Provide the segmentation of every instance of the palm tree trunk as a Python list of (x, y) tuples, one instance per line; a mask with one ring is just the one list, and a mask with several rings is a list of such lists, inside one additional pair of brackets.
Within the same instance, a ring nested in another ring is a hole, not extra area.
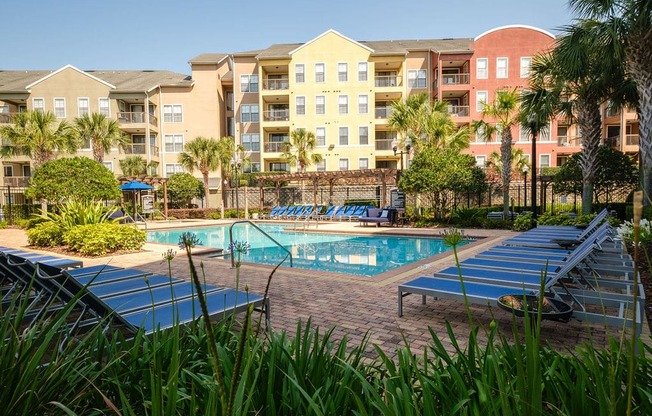
[(501, 135), (501, 143), (500, 147), (502, 167), (501, 176), (503, 191), (503, 218), (507, 219), (509, 215), (510, 203), (510, 194), (509, 190), (511, 179), (511, 163), (512, 137), (510, 129), (505, 129)]
[(203, 178), (204, 192), (205, 204), (205, 208), (209, 208), (210, 205), (209, 200), (209, 174), (207, 171), (206, 173), (202, 173)]
[(598, 155), (601, 136), (602, 125), (599, 105), (597, 100), (588, 99), (582, 102), (578, 109), (578, 124), (580, 128), (582, 142), (581, 165), (583, 179), (582, 196), (582, 214), (589, 214), (592, 212), (593, 191), (593, 184), (598, 164)]

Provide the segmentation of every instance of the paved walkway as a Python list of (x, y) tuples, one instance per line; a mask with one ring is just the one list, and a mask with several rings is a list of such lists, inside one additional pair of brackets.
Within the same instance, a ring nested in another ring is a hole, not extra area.
[[(357, 345), (367, 333), (370, 340), (392, 356), (397, 346), (402, 346), (404, 337), (416, 353), (421, 352), (431, 339), (429, 331), (434, 331), (450, 351), (454, 349), (446, 333), (446, 322), (450, 323), (459, 343), (464, 347), (467, 343), (470, 326), (463, 302), (428, 299), (427, 304), (422, 306), (420, 296), (409, 296), (404, 299), (404, 317), (397, 316), (397, 287), (401, 283), (422, 275), (427, 275), (455, 264), (451, 251), (370, 279), (334, 273), (282, 267), (273, 276), (270, 289), (272, 327), (276, 330), (285, 330), (292, 335), (296, 333), (297, 323), (312, 318), (312, 324), (321, 327), (321, 331), (334, 327), (334, 339), (348, 338), (351, 344)], [(572, 320), (567, 324), (547, 321), (542, 324), (542, 341), (558, 348), (572, 348), (590, 339), (597, 344), (605, 344), (607, 332), (604, 327)], [(161, 256), (170, 246), (147, 243), (144, 252), (99, 258), (80, 258), (87, 266), (97, 264), (111, 264), (123, 267), (132, 267), (163, 274), (168, 274), (168, 266)], [(420, 229), (359, 226), (357, 222), (349, 223), (320, 223), (319, 231), (429, 235), (438, 235), (444, 229)], [(487, 329), (494, 318), (499, 328), (508, 338), (512, 339), (512, 315), (497, 308), (471, 305), (474, 323)], [(460, 261), (515, 234), (504, 230), (465, 230), (466, 235), (479, 238), (475, 242), (459, 249)], [(228, 261), (221, 259), (201, 258), (207, 282), (233, 287), (235, 283), (235, 272)], [(272, 267), (258, 264), (243, 264), (240, 271), (240, 285), (260, 295), (264, 292)], [(0, 230), (0, 245), (28, 248), (25, 232), (17, 229)], [(185, 256), (179, 254), (172, 262), (173, 276), (188, 277), (188, 262)], [(225, 223), (220, 221), (186, 221), (171, 223), (159, 223), (156, 227), (181, 227)], [(519, 322), (519, 334), (524, 334), (523, 325)]]

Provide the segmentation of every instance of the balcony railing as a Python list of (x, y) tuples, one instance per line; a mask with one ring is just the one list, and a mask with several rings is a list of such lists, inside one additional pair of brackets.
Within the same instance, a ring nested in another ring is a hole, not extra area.
[(468, 117), (470, 113), (470, 106), (450, 105), (448, 107), (448, 112), (451, 116), (456, 117)]
[[(146, 119), (146, 112), (118, 112), (117, 116), (119, 121), (119, 122), (127, 124), (145, 123)], [(149, 123), (154, 126), (158, 126), (158, 118), (150, 113), (149, 118)]]
[(580, 146), (581, 144), (581, 138), (577, 137), (562, 136), (558, 136), (557, 140), (558, 142), (558, 146), (565, 147), (573, 147)]
[(0, 124), (8, 124), (13, 123), (12, 119), (17, 113), (0, 113)]
[(4, 185), (6, 186), (21, 187), (26, 187), (29, 185), (29, 181), (30, 177), (26, 176), (10, 176), (12, 177), (6, 176), (8, 177), (4, 177)]
[(626, 137), (626, 145), (629, 146), (638, 146), (639, 144), (639, 135), (637, 134), (627, 134)]
[(289, 88), (289, 80), (286, 78), (282, 79), (263, 79), (263, 89), (266, 90), (288, 90)]
[(392, 150), (392, 142), (396, 139), (394, 138), (388, 138), (384, 139), (376, 139), (375, 142), (375, 150)]
[(613, 148), (620, 149), (621, 147), (621, 140), (620, 136), (613, 136), (604, 139), (604, 144), (608, 146)]
[(470, 74), (466, 73), (462, 73), (458, 74), (442, 74), (442, 85), (465, 85), (470, 83)]
[(378, 87), (396, 87), (401, 85), (401, 78), (398, 76), (391, 75), (393, 76), (375, 76), (375, 86)]
[(157, 156), (159, 152), (159, 147), (155, 145), (150, 145), (150, 155)]
[(265, 152), (274, 153), (281, 153), (283, 150), (283, 146), (285, 142), (265, 142), (264, 145), (264, 150)]
[(264, 111), (263, 113), (263, 117), (264, 121), (288, 121), (289, 119), (289, 109), (282, 109), (280, 110), (276, 110)]
[(126, 145), (124, 149), (126, 154), (146, 154), (147, 146), (146, 148), (147, 145), (143, 143), (139, 143), (141, 144), (130, 144)]
[(375, 110), (375, 115), (376, 119), (386, 119), (390, 117), (393, 111), (393, 107), (389, 106), (384, 106), (386, 107), (376, 107)]

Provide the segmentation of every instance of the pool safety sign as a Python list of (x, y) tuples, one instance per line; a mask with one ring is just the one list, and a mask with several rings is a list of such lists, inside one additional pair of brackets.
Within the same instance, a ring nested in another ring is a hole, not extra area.
[(154, 196), (152, 195), (143, 195), (142, 198), (142, 212), (147, 214), (152, 213), (154, 213)]
[(400, 209), (404, 209), (405, 207), (405, 194), (397, 189), (392, 189), (391, 192), (391, 207), (393, 208)]

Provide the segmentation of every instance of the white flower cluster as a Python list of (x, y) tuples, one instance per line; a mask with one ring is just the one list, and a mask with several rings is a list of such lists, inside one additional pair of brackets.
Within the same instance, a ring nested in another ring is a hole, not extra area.
[[(622, 225), (617, 228), (617, 233), (620, 239), (628, 243), (632, 243), (634, 240), (634, 227), (633, 222), (629, 221), (625, 221)], [(641, 219), (640, 224), (640, 230), (639, 241), (643, 244), (647, 244), (652, 242), (652, 223), (646, 219)]]

